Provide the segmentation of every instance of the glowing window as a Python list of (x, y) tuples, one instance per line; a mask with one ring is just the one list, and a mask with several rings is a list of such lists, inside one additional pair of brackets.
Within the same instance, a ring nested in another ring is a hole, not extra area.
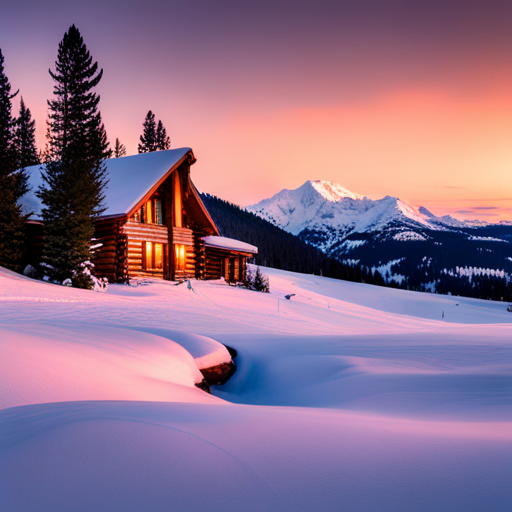
[(163, 245), (155, 242), (154, 247), (154, 268), (160, 270), (163, 268)]
[(186, 250), (184, 245), (177, 245), (176, 243), (175, 248), (175, 264), (176, 270), (185, 270), (186, 258)]
[(153, 256), (152, 258), (153, 253), (152, 246), (153, 246), (152, 242), (146, 242), (146, 252), (145, 256), (146, 268), (149, 269), (153, 268)]
[(153, 220), (152, 203), (150, 199), (149, 201), (147, 201), (145, 209), (145, 222), (148, 223), (153, 223)]

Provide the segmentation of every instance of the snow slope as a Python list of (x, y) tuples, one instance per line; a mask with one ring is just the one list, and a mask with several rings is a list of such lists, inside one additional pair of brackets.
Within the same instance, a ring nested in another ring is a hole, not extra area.
[[(164, 281), (141, 281), (138, 287), (112, 285), (106, 293), (94, 293), (34, 281), (0, 269), (0, 401), (0, 510), (191, 511), (201, 510), (502, 511), (509, 510), (512, 494), (510, 480), (512, 453), (512, 316), (501, 303), (402, 291), (268, 269), (271, 294), (261, 294), (215, 282), (192, 282), (193, 290)], [(237, 372), (225, 386), (215, 388), (211, 396), (194, 387), (201, 358), (216, 362), (225, 357), (220, 342), (238, 349)], [(285, 293), (297, 294), (290, 300), (283, 299)]]

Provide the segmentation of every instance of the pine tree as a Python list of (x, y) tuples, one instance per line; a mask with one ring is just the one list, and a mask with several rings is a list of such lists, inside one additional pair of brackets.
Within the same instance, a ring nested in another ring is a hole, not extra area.
[(115, 158), (120, 158), (118, 157), (126, 156), (126, 147), (120, 142), (118, 138), (116, 138), (114, 150), (114, 154)]
[(27, 191), (27, 179), (24, 171), (16, 172), (18, 159), (14, 140), (14, 130), (15, 122), (11, 115), (12, 105), (11, 100), (18, 92), (11, 94), (11, 86), (4, 72), (4, 58), (0, 49), (0, 265), (16, 271), (21, 270), (25, 239), (24, 229), (26, 217), (17, 203), (19, 198)]
[(155, 116), (150, 109), (147, 114), (143, 124), (143, 133), (140, 137), (140, 143), (138, 146), (138, 152), (141, 153), (151, 152), (170, 149), (170, 137), (168, 136), (161, 120), (159, 120), (157, 125), (155, 120)]
[(156, 133), (156, 146), (157, 150), (166, 150), (170, 149), (170, 138), (171, 137), (167, 136), (166, 130), (161, 120), (159, 120), (158, 123)]
[(43, 253), (43, 263), (50, 279), (61, 282), (70, 277), (74, 286), (90, 288), (92, 283), (85, 263), (91, 259), (90, 242), (94, 232), (94, 218), (102, 212), (103, 190), (107, 181), (103, 159), (109, 156), (108, 142), (98, 105), (100, 98), (93, 90), (101, 79), (104, 70), (98, 70), (98, 63), (94, 62), (77, 28), (72, 24), (59, 45), (55, 72), (49, 71), (54, 81), (54, 99), (48, 101), (49, 110), (48, 127), (48, 145), (46, 169), (43, 173), (43, 184), (37, 193), (44, 204), (42, 211), (45, 229), (45, 245)]
[(21, 96), (20, 105), (19, 116), (16, 120), (16, 124), (14, 141), (18, 157), (18, 168), (23, 169), (30, 166), (39, 164), (40, 162), (35, 140), (35, 120), (32, 119), (30, 109), (26, 108), (23, 98)]
[(157, 136), (156, 129), (155, 116), (150, 109), (147, 114), (143, 124), (143, 133), (140, 137), (140, 143), (138, 146), (138, 153), (152, 152), (157, 150)]

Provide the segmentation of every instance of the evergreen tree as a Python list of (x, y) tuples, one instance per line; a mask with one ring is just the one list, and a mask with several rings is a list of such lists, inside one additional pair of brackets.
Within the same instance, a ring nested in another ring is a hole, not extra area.
[(44, 205), (42, 212), (45, 228), (45, 245), (43, 253), (43, 263), (50, 278), (60, 282), (71, 277), (74, 286), (89, 288), (92, 284), (86, 262), (91, 258), (90, 242), (94, 232), (94, 218), (102, 212), (103, 190), (106, 184), (106, 171), (102, 160), (109, 156), (108, 142), (98, 105), (100, 98), (93, 90), (101, 79), (104, 70), (98, 70), (98, 63), (94, 62), (77, 28), (72, 24), (59, 45), (55, 72), (49, 71), (54, 81), (54, 100), (49, 100), (48, 141), (46, 169), (43, 173), (43, 184), (37, 192)]
[(156, 144), (157, 150), (166, 150), (170, 149), (170, 138), (171, 137), (167, 136), (166, 130), (161, 120), (159, 120), (158, 123), (156, 133)]
[(140, 143), (138, 146), (138, 152), (141, 153), (151, 152), (170, 149), (170, 137), (168, 136), (161, 120), (159, 120), (157, 125), (155, 120), (155, 116), (150, 109), (147, 114), (143, 124), (143, 133), (140, 137)]
[(118, 138), (116, 138), (114, 150), (114, 154), (115, 158), (120, 158), (118, 157), (126, 156), (126, 147), (120, 142)]
[(143, 124), (143, 133), (140, 137), (140, 143), (138, 146), (138, 153), (152, 152), (157, 150), (157, 136), (156, 129), (155, 116), (150, 109), (147, 114)]
[(16, 120), (16, 124), (14, 141), (18, 157), (18, 168), (23, 169), (30, 166), (39, 164), (40, 162), (35, 140), (35, 120), (32, 119), (30, 109), (26, 108), (23, 98), (21, 96), (19, 116)]
[(18, 200), (27, 190), (27, 179), (24, 171), (16, 172), (18, 159), (14, 139), (14, 130), (15, 122), (11, 115), (12, 105), (11, 100), (18, 92), (11, 94), (11, 86), (4, 72), (4, 58), (0, 49), (0, 265), (20, 272), (25, 239), (24, 228), (26, 217), (22, 214), (21, 207), (17, 205)]

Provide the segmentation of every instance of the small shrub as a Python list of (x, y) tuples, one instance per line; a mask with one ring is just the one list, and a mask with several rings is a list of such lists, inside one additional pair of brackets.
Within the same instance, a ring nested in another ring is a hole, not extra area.
[(269, 293), (270, 289), (269, 284), (269, 278), (261, 272), (260, 268), (257, 266), (255, 271), (254, 268), (248, 267), (246, 271), (242, 281), (242, 285), (247, 288), (252, 290), (257, 291), (264, 293)]

